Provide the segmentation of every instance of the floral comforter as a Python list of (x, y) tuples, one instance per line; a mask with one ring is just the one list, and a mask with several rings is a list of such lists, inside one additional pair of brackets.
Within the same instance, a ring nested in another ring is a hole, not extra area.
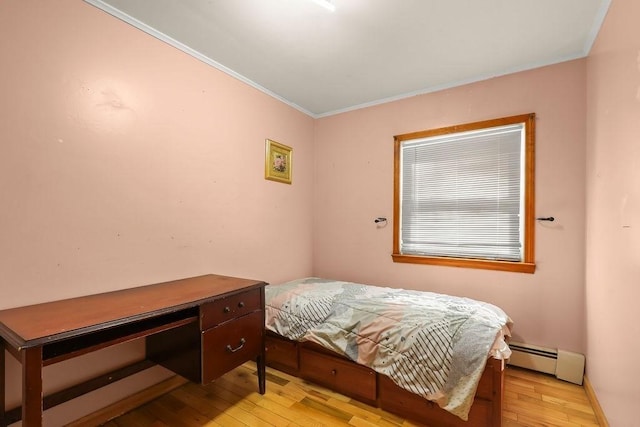
[(509, 358), (510, 352), (503, 337), (510, 334), (511, 320), (500, 308), (484, 302), (440, 294), (374, 286), (315, 278), (305, 278), (279, 285), (266, 286), (266, 328), (291, 340), (311, 341), (344, 355), (355, 361), (391, 378), (400, 387), (438, 403), (442, 408), (467, 421), (469, 410), (488, 357)]

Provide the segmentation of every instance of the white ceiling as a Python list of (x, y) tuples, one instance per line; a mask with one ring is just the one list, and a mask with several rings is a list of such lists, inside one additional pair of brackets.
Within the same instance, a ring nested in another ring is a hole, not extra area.
[(332, 13), (309, 0), (85, 0), (113, 15), (244, 81), (314, 117), (319, 117), (524, 70), (587, 56), (610, 4), (610, 0), (333, 0), (336, 10)]

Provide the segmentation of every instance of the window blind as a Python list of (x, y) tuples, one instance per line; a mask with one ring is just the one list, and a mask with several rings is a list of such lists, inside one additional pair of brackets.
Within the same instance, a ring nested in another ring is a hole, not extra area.
[(497, 260), (522, 261), (523, 257), (523, 196), (523, 169), (524, 123), (461, 133), (404, 141), (401, 150), (401, 234), (400, 249), (402, 254), (445, 257), (474, 258)]

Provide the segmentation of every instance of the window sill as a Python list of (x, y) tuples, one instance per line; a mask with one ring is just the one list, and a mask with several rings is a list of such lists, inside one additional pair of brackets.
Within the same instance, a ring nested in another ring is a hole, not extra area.
[(532, 274), (535, 272), (535, 263), (520, 262), (498, 261), (474, 259), (457, 258), (432, 257), (398, 254), (392, 254), (393, 262), (420, 264), (437, 265), (455, 267), (483, 269), (501, 271), (518, 272)]

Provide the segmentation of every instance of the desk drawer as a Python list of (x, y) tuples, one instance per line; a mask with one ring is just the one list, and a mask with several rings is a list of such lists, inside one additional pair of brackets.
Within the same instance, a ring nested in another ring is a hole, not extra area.
[(206, 303), (201, 306), (201, 326), (202, 330), (206, 330), (230, 320), (240, 317), (253, 311), (262, 309), (261, 298), (261, 289), (255, 289), (240, 293)]
[(247, 361), (256, 359), (261, 353), (263, 342), (263, 311), (256, 311), (248, 315), (226, 323), (218, 327), (202, 332), (202, 380), (203, 384), (209, 383), (229, 371)]

